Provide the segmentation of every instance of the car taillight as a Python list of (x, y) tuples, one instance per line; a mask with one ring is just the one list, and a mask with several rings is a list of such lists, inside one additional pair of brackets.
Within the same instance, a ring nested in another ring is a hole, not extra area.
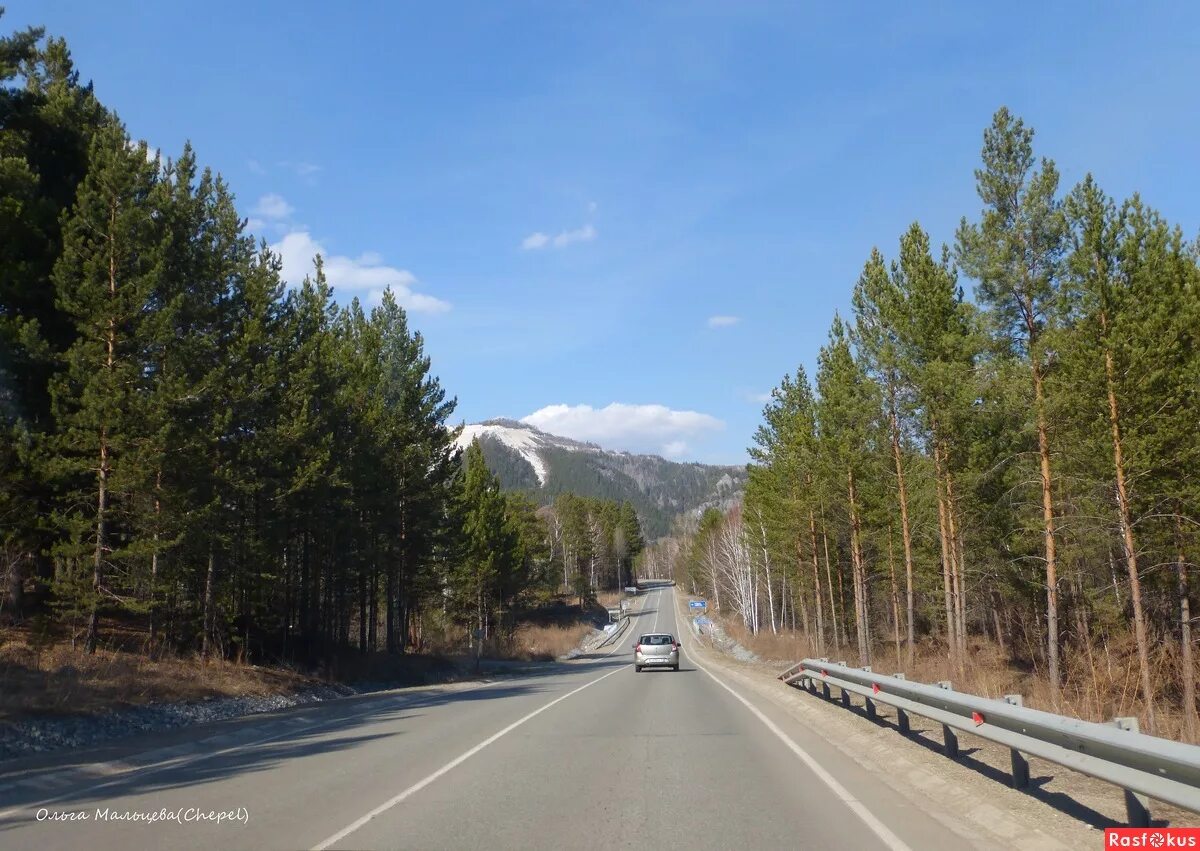
[(640, 648), (640, 644), (636, 644), (638, 645), (635, 645), (635, 652), (640, 652), (641, 646)]
[(678, 650), (680, 645), (677, 643), (673, 643), (672, 645), (672, 649), (673, 651), (677, 651)]

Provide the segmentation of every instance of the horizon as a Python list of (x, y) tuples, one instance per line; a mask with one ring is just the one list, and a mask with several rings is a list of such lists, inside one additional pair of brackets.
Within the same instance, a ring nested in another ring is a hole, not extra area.
[(983, 132), (995, 110), (1005, 104), (1037, 131), (1035, 151), (1059, 164), (1064, 192), (1090, 172), (1117, 199), (1137, 193), (1192, 237), (1200, 227), (1200, 193), (1190, 168), (1200, 115), (1184, 108), (1200, 66), (1192, 41), (1200, 8), (1176, 2), (1100, 11), (1080, 3), (1036, 8), (1037, 28), (1028, 15), (922, 4), (857, 17), (842, 10), (709, 4), (585, 8), (530, 4), (422, 9), (340, 10), (218, 3), (197, 18), (188, 10), (55, 0), (10, 3), (3, 19), (10, 30), (38, 24), (67, 41), (82, 77), (116, 109), (132, 134), (172, 157), (191, 139), (200, 161), (228, 179), (252, 230), (273, 245), (293, 286), (320, 250), (340, 302), (357, 296), (369, 305), (390, 285), (422, 335), (442, 386), (459, 401), (455, 423), (507, 417), (608, 448), (705, 463), (744, 465), (765, 401), (782, 376), (802, 365), (811, 373), (835, 311), (849, 314), (851, 289), (873, 245), (893, 259), (900, 234), (917, 219), (938, 243), (950, 243), (960, 218), (979, 214), (973, 180)]

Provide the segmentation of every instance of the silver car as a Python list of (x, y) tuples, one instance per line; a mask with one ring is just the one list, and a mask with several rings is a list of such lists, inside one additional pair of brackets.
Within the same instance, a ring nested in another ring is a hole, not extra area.
[(664, 633), (642, 634), (634, 646), (635, 658), (635, 670), (640, 673), (644, 667), (669, 667), (675, 671), (679, 671), (680, 646), (673, 635)]

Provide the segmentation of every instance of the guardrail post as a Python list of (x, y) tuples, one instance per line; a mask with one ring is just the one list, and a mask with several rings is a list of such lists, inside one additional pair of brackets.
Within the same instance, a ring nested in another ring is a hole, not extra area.
[[(908, 735), (911, 731), (909, 718), (908, 714), (905, 710), (897, 708), (896, 713), (899, 732), (904, 735)], [(899, 672), (892, 675), (895, 679), (906, 680), (906, 674)]]
[[(869, 698), (865, 698), (864, 707), (868, 718), (873, 720), (877, 718), (876, 706), (874, 701)], [(860, 669), (868, 673), (874, 672), (871, 666), (864, 666)]]
[[(1030, 778), (1028, 761), (1020, 751), (1014, 748), (1010, 752), (1012, 783), (1013, 788), (1022, 789), (1028, 786)], [(1019, 694), (1006, 694), (1003, 699), (1008, 704), (1019, 707), (1023, 706), (1023, 697)]]
[[(847, 708), (851, 706), (849, 693), (844, 689), (841, 690), (840, 700), (843, 706)], [(846, 660), (839, 660), (836, 664), (842, 667), (846, 666)]]
[[(1149, 800), (1147, 796), (1124, 788), (1124, 794), (1127, 813), (1127, 820), (1130, 827), (1150, 827), (1150, 821)], [(1141, 731), (1137, 717), (1116, 717), (1111, 723), (1119, 729), (1136, 733)]]
[[(958, 740), (955, 732), (949, 725), (943, 724), (942, 727), (943, 731), (944, 749), (945, 755), (953, 759), (957, 758), (959, 754)], [(940, 688), (947, 690), (953, 690), (951, 681), (939, 681), (935, 684)]]

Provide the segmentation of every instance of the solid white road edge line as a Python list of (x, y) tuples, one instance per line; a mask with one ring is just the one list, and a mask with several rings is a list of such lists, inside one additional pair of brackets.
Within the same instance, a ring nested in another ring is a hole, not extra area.
[(430, 784), (507, 734), (548, 709), (587, 688), (617, 673), (624, 671), (625, 667), (619, 667), (562, 695), (519, 719), (481, 742), (418, 782), (414, 784), (314, 847), (313, 851), (323, 851), (356, 831), (377, 816), (387, 811)]
[(696, 658), (691, 658), (692, 663), (746, 707), (810, 769), (842, 802), (846, 804), (891, 851), (911, 851), (910, 847), (884, 824), (806, 751), (747, 699), (701, 664)]

